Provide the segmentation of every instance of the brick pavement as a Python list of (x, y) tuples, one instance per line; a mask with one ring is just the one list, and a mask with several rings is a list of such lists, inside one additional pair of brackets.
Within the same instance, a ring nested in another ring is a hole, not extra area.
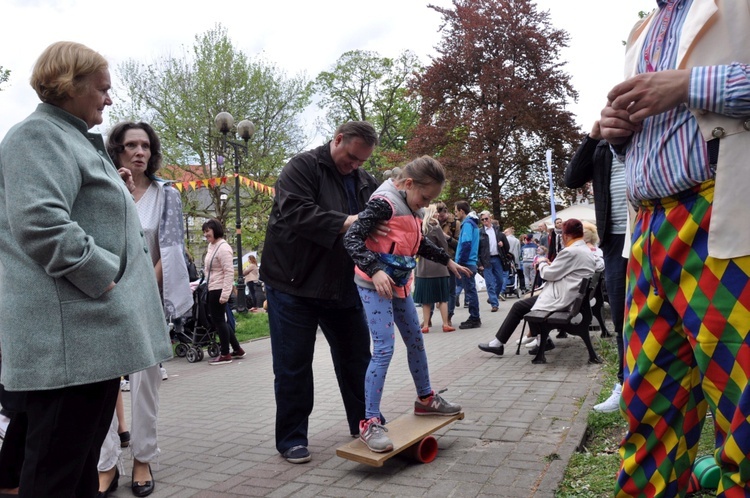
[[(206, 360), (191, 365), (181, 357), (164, 364), (171, 376), (161, 387), (160, 442), (162, 453), (158, 468), (154, 468), (157, 485), (153, 497), (312, 496), (364, 497), (368, 496), (553, 497), (569, 459), (583, 438), (588, 414), (601, 387), (599, 365), (587, 365), (587, 353), (580, 338), (556, 340), (557, 348), (547, 354), (547, 365), (533, 365), (524, 347), (516, 357), (514, 344), (502, 358), (479, 351), (476, 344), (490, 340), (515, 299), (500, 303), (500, 312), (491, 313), (480, 292), (482, 328), (443, 333), (436, 315), (431, 333), (425, 336), (433, 386), (448, 389), (444, 396), (463, 405), (467, 417), (437, 432), (440, 450), (435, 462), (420, 465), (395, 456), (379, 469), (337, 458), (334, 449), (350, 439), (325, 339), (319, 332), (314, 364), (316, 404), (310, 419), (309, 440), (313, 461), (298, 466), (287, 463), (276, 453), (273, 436), (275, 411), (270, 341), (264, 338), (244, 346), (249, 356), (225, 366), (209, 367)], [(383, 412), (391, 419), (411, 410), (415, 394), (402, 343), (398, 343), (383, 395)], [(132, 496), (129, 489), (130, 460), (125, 459), (126, 472), (114, 497)], [(453, 323), (457, 324), (468, 316), (467, 310), (459, 307)], [(596, 345), (599, 333), (591, 333)]]

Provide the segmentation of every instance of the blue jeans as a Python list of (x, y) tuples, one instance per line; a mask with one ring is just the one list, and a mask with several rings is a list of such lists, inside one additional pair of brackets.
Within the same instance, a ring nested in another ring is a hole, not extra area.
[(468, 277), (462, 274), (461, 279), (461, 285), (463, 288), (465, 296), (464, 297), (466, 303), (468, 303), (470, 319), (478, 320), (480, 319), (478, 303), (478, 296), (474, 277), (476, 273), (476, 266), (472, 265), (463, 265), (470, 269), (472, 273), (471, 277)]
[(366, 419), (380, 416), (380, 404), (388, 368), (393, 355), (395, 343), (394, 325), (397, 327), (406, 347), (409, 369), (419, 396), (427, 396), (432, 392), (424, 343), (415, 306), (411, 296), (402, 299), (394, 296), (392, 300), (379, 296), (376, 290), (358, 287), (359, 294), (366, 312), (373, 344), (373, 352), (365, 381)]
[(498, 307), (498, 294), (502, 293), (505, 289), (505, 285), (507, 272), (504, 271), (502, 265), (501, 260), (499, 256), (490, 256), (490, 266), (484, 269), (484, 278), (486, 283), (488, 298), (492, 307)]
[(277, 450), (282, 453), (297, 445), (308, 446), (308, 420), (313, 408), (314, 388), (312, 364), (318, 325), (329, 344), (335, 372), (345, 408), (350, 434), (359, 434), (359, 422), (365, 417), (365, 375), (371, 358), (369, 333), (362, 305), (348, 308), (336, 308), (336, 302), (296, 296), (276, 290), (266, 285), (268, 312), (273, 361), (275, 398), (277, 407), (275, 433)]

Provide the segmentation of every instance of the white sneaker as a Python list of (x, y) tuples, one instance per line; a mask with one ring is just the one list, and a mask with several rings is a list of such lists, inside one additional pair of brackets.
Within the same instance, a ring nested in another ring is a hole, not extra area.
[(533, 339), (524, 346), (527, 348), (533, 348), (539, 345), (539, 336), (538, 336), (530, 338)]
[(130, 385), (128, 380), (124, 379), (122, 379), (120, 383), (120, 385), (121, 391), (125, 392), (129, 392), (130, 390)]
[(525, 345), (531, 342), (536, 340), (536, 337), (524, 336), (523, 337), (515, 342), (517, 344)]
[(11, 419), (3, 415), (0, 415), (0, 439), (4, 439), (10, 420)]
[(165, 368), (164, 367), (160, 367), (161, 377), (163, 381), (166, 380), (168, 380), (169, 377)]
[(620, 407), (619, 403), (621, 396), (621, 386), (618, 382), (614, 387), (610, 396), (604, 401), (594, 406), (593, 410), (600, 413), (610, 413), (618, 411)]

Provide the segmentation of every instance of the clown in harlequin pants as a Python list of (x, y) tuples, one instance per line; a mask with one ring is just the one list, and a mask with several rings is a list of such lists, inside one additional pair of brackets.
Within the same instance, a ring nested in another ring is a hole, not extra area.
[[(707, 409), (712, 410), (716, 431), (716, 460), (723, 472), (716, 496), (731, 498), (750, 496), (750, 389), (747, 384), (750, 373), (750, 256), (731, 259), (716, 259), (708, 256), (708, 233), (714, 189), (711, 180), (688, 191), (641, 206), (636, 220), (631, 256), (628, 266), (625, 333), (625, 379), (622, 390), (621, 407), (628, 421), (628, 431), (620, 447), (622, 462), (616, 485), (616, 497), (672, 497), (685, 495)], [(749, 229), (738, 224), (738, 230)]]

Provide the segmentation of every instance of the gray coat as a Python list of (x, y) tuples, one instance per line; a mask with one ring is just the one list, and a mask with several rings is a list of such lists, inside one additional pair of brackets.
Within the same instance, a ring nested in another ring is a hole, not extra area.
[[(0, 145), (0, 318), (0, 342), (3, 352), (1, 380), (8, 390), (46, 390), (103, 381), (146, 368), (172, 356), (164, 315), (152, 265), (133, 199), (108, 156), (101, 135), (88, 133), (85, 122), (52, 105), (40, 104), (36, 111), (10, 130)], [(105, 292), (111, 282), (117, 283), (112, 290)]]
[(532, 308), (533, 310), (552, 311), (567, 308), (575, 299), (577, 291), (582, 279), (592, 276), (595, 271), (602, 271), (604, 267), (603, 260), (593, 252), (589, 248), (581, 238), (561, 251), (552, 263), (541, 262), (538, 269), (542, 278), (546, 281), (539, 297)]

